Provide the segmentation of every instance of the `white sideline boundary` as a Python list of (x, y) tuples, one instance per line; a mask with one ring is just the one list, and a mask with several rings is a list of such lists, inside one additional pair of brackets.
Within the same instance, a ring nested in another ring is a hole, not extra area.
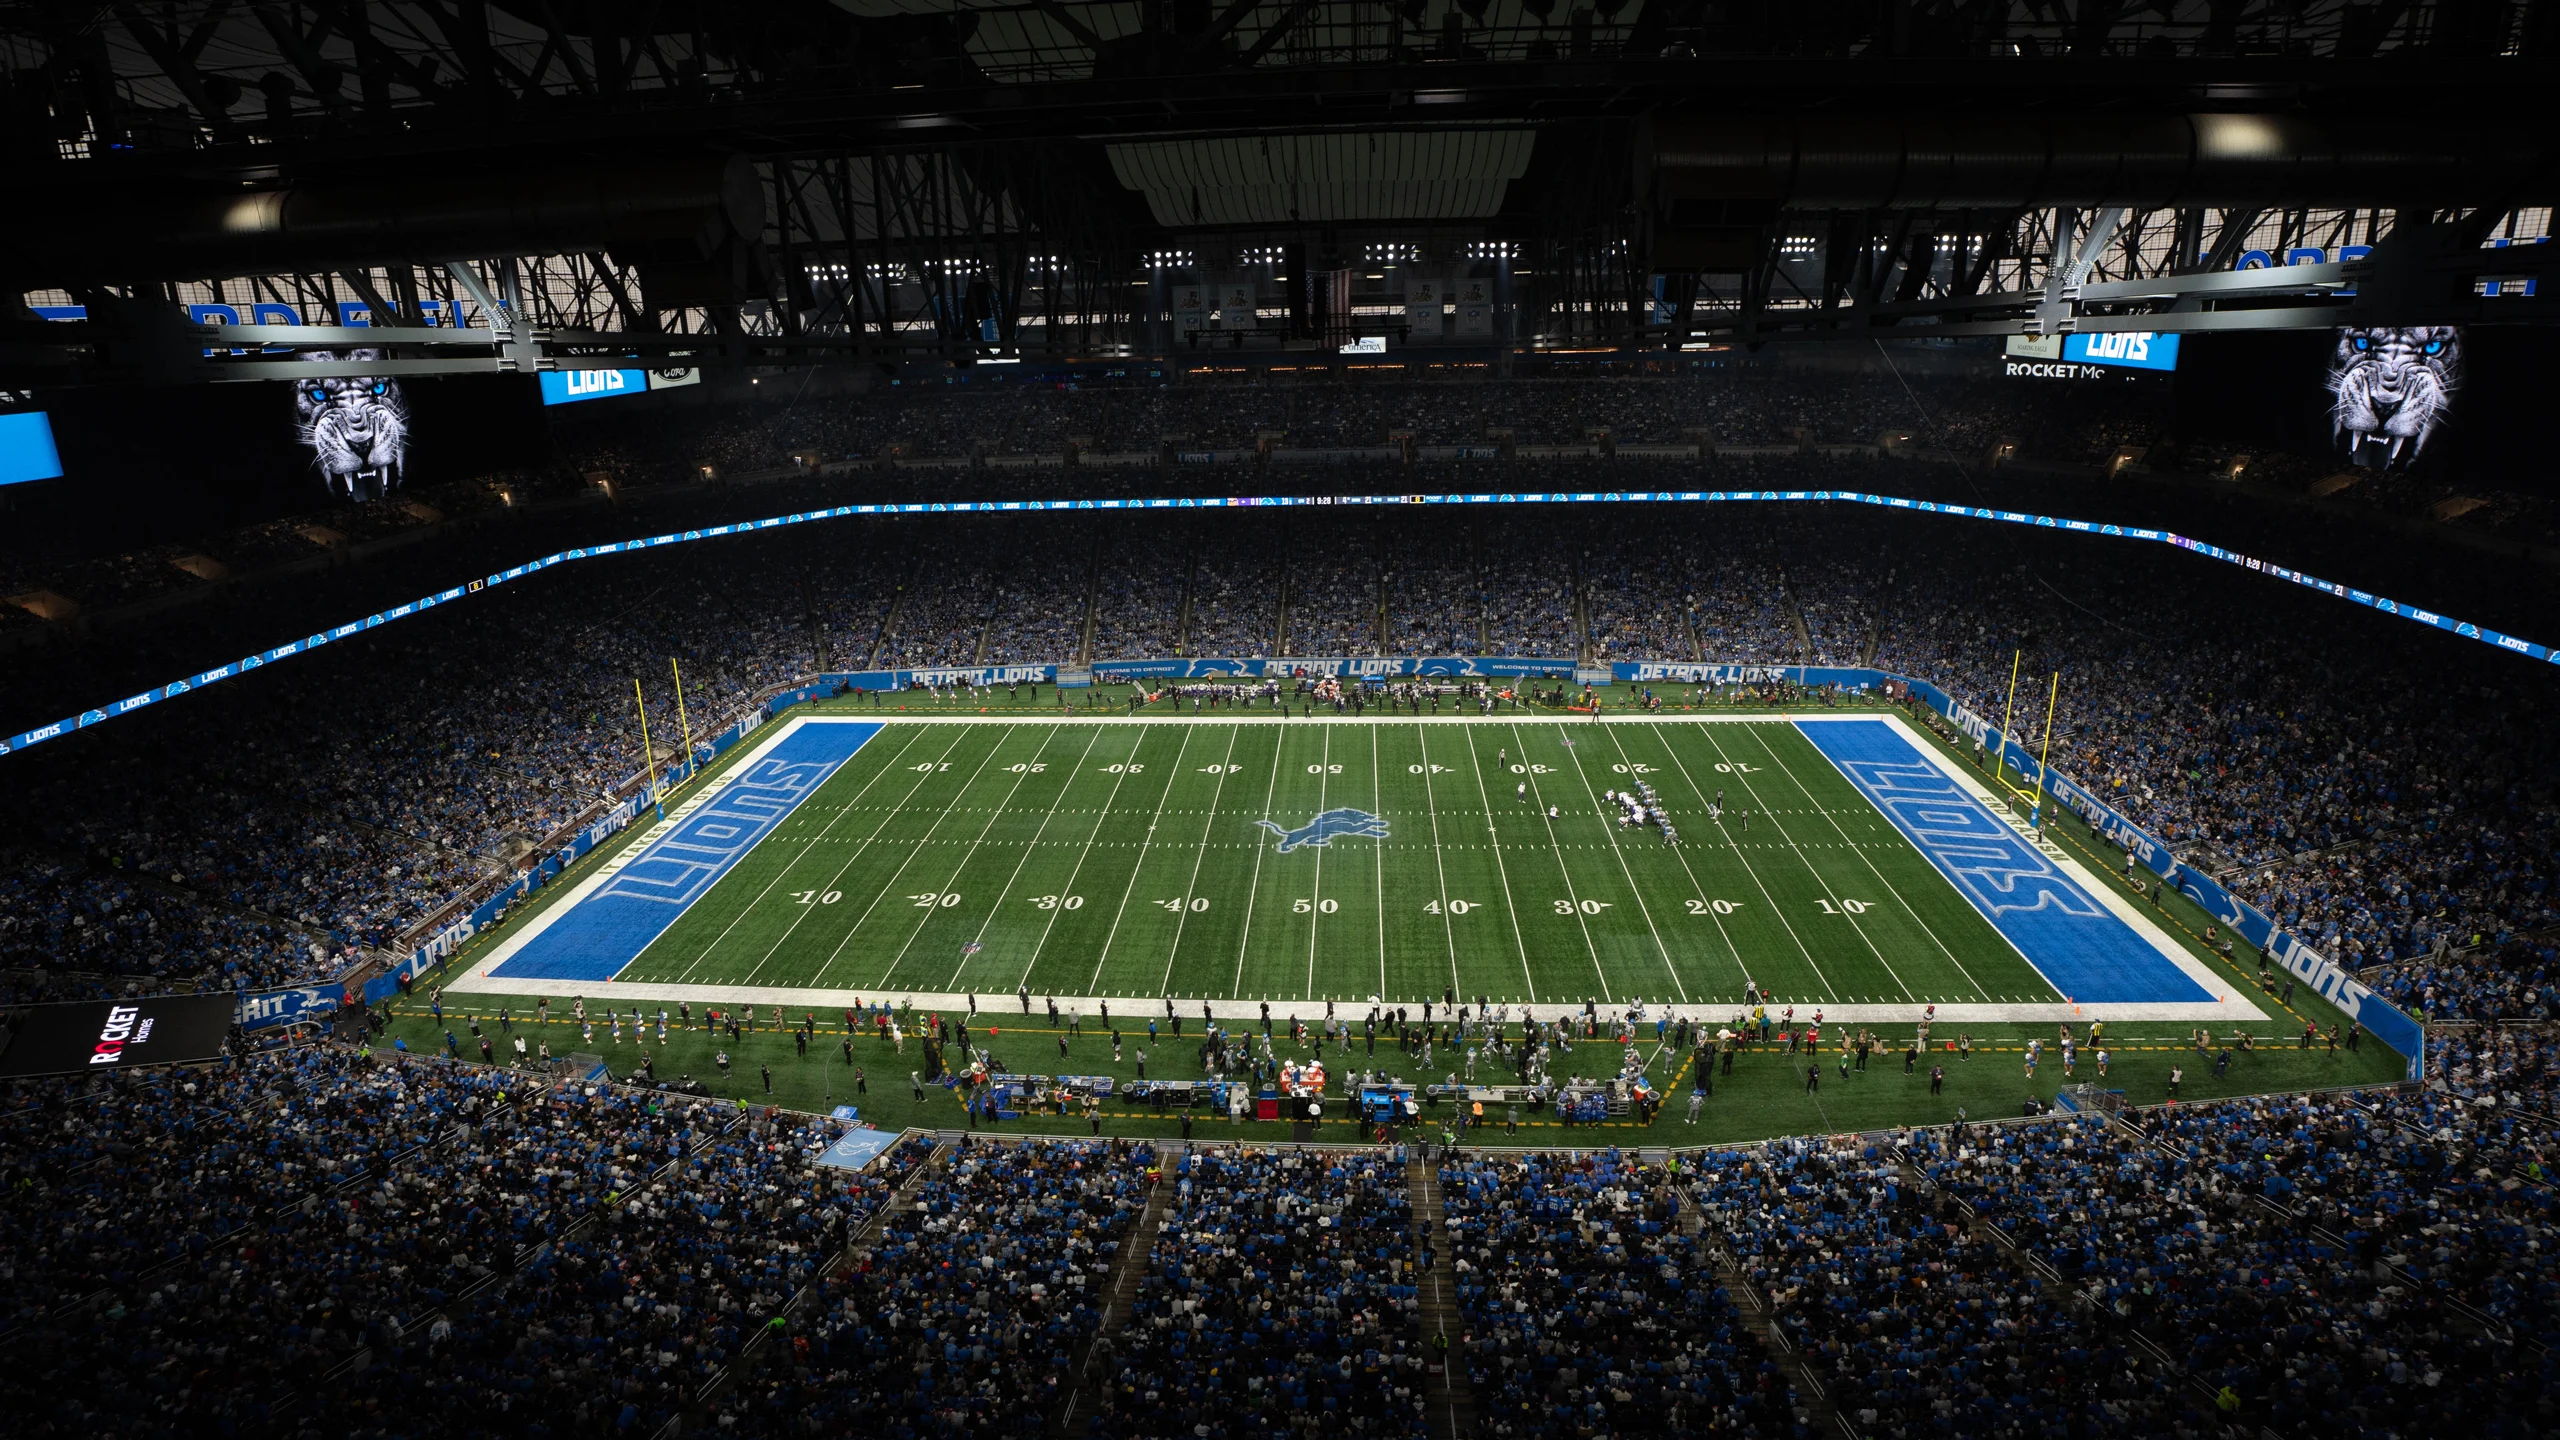
[[(490, 973), (595, 891), (659, 837), (724, 788), (730, 771), (758, 760), (803, 726), (837, 724), (1087, 724), (1226, 725), (1291, 723), (1271, 715), (1231, 710), (1174, 715), (1070, 714), (939, 715), (883, 709), (797, 716), (736, 757), (659, 821), (627, 838), (599, 868), (503, 939), (443, 988), (463, 993), (562, 998), (582, 997), (609, 1005), (777, 1006), (833, 1012), (884, 999), (937, 1011), (967, 1012), (967, 993), (774, 986), (496, 978)], [(1936, 1025), (2107, 1021), (2264, 1022), (2266, 1014), (2058, 845), (2040, 841), (2039, 848), (2073, 880), (2209, 992), (2224, 997), (2218, 1001), (2072, 1005), (2064, 1002), (1940, 1004)], [(1552, 721), (1561, 724), (1757, 724), (1887, 720), (1917, 751), (2005, 822), (2025, 834), (2025, 822), (1894, 713), (1875, 709), (1798, 714), (1776, 708), (1740, 714), (1651, 713)], [(1135, 1023), (1162, 1014), (1165, 996), (1035, 994), (1032, 1018), (1045, 1025), (1047, 1000), (1095, 1018), (1106, 1001)], [(1298, 724), (1513, 725), (1550, 717), (1498, 710), (1492, 716), (1321, 715)], [(1821, 1003), (1827, 1021), (1862, 1025), (1909, 1024), (1920, 1016), (1919, 1004)], [(1671, 1006), (1674, 1015), (1721, 1022), (1748, 1010), (1737, 995)], [(1263, 1000), (1209, 998), (1205, 1002), (1217, 1019), (1260, 1021)], [(1012, 993), (977, 992), (978, 1011), (998, 1024), (1020, 1011)], [(1273, 1019), (1324, 1017), (1328, 1001), (1271, 999)], [(1551, 1016), (1580, 1008), (1582, 996), (1525, 1006)], [(1197, 1019), (1203, 996), (1173, 996), (1184, 1019)], [(1366, 1014), (1367, 996), (1339, 998), (1339, 1014)], [(1422, 995), (1381, 997), (1418, 1012)], [(1649, 1015), (1663, 1011), (1662, 997), (1647, 997)], [(1798, 1001), (1803, 1019), (1818, 1002)]]

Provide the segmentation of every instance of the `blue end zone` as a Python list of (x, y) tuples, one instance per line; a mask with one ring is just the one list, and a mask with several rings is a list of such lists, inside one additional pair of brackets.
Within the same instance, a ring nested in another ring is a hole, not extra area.
[(556, 917), (490, 974), (508, 979), (610, 980), (666, 930), (684, 911), (882, 728), (877, 723), (805, 723), (742, 771), (590, 894)]
[(1797, 727), (1976, 908), (2064, 995), (2078, 1003), (2211, 1002), (2214, 998), (2166, 957), (1881, 720), (1801, 723)]

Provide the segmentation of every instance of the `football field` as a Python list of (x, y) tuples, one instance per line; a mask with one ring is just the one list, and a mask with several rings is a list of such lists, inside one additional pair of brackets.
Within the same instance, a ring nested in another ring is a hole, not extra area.
[[(1746, 987), (1846, 1018), (1904, 1019), (1930, 1003), (1950, 1018), (2256, 1016), (2160, 928), (2011, 816), (1898, 719), (1869, 713), (1808, 718), (1584, 719), (978, 718), (793, 720), (479, 959), (473, 990), (791, 1004), (1029, 992), (1066, 1003), (1317, 1011), (1324, 1004), (1488, 998), (1517, 1004), (1738, 1006)], [(1679, 835), (1626, 823), (1609, 793), (1642, 785)]]

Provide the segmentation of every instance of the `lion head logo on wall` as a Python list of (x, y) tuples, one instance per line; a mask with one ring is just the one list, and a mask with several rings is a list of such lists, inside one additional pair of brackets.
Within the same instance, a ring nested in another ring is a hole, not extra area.
[[(296, 413), (300, 440), (311, 450), (315, 464), (334, 496), (360, 501), (378, 499), (399, 485), (405, 465), (410, 419), (401, 386), (395, 378), (377, 376), (310, 378), (296, 383)], [(377, 349), (355, 349), (336, 355), (323, 351), (309, 357), (317, 360), (378, 361), (383, 357)]]
[(2357, 464), (2375, 467), (2412, 464), (2448, 420), (2452, 402), (2462, 383), (2462, 346), (2456, 326), (2343, 328), (2338, 331), (2328, 381), (2334, 434)]

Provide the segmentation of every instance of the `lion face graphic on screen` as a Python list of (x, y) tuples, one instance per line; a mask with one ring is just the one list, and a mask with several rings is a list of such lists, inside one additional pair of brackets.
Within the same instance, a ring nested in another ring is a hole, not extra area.
[[(296, 383), (296, 414), (300, 439), (311, 451), (324, 482), (337, 497), (361, 501), (380, 498), (399, 485), (405, 464), (409, 416), (399, 381), (389, 377), (361, 376), (309, 379)], [(382, 357), (378, 349), (355, 349), (337, 355), (322, 351), (309, 357), (317, 360), (376, 361)]]
[(2338, 331), (2328, 382), (2334, 433), (2358, 464), (2387, 467), (2412, 463), (2449, 417), (2451, 403), (2462, 382), (2461, 340), (2455, 326), (2396, 328), (2343, 327)]

